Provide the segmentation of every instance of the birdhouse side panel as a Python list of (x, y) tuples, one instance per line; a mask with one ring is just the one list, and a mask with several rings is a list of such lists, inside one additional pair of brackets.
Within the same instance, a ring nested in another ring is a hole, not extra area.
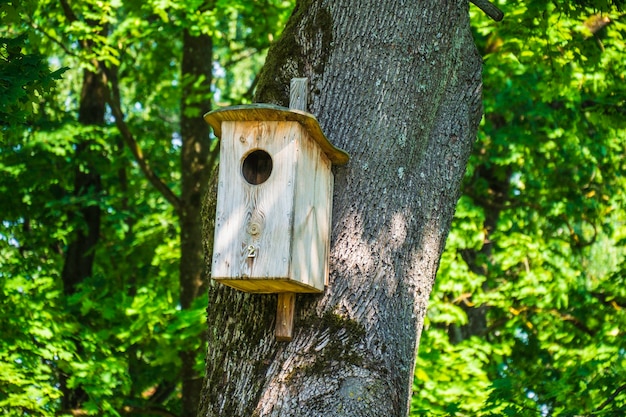
[(280, 292), (280, 281), (289, 280), (290, 258), (294, 207), (295, 151), (295, 139), (300, 133), (297, 122), (270, 122), (244, 121), (240, 122), (222, 122), (222, 131), (219, 181), (212, 277), (234, 287), (251, 292)]
[(313, 139), (305, 135), (298, 143), (297, 151), (296, 192), (294, 223), (294, 246), (292, 250), (293, 259), (291, 264), (292, 275), (302, 283), (323, 291), (328, 279), (329, 268), (328, 264), (333, 182), (330, 160)]

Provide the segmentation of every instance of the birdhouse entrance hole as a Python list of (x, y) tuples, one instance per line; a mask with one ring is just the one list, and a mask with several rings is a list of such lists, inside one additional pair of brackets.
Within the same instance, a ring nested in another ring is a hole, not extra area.
[(272, 171), (273, 164), (271, 156), (265, 151), (258, 149), (248, 154), (243, 160), (242, 167), (242, 175), (249, 184), (256, 185), (264, 183), (269, 177)]
[(332, 145), (325, 136), (316, 118), (306, 110), (308, 88), (306, 78), (294, 78), (291, 83), (290, 108), (280, 107), (268, 104), (243, 105), (214, 110), (204, 116), (220, 140), (220, 157), (213, 254), (211, 273), (213, 279), (240, 290), (255, 293), (277, 293), (276, 341), (292, 341), (296, 293), (323, 293), (328, 282), (333, 182), (332, 164), (341, 165), (348, 162), (348, 154)]

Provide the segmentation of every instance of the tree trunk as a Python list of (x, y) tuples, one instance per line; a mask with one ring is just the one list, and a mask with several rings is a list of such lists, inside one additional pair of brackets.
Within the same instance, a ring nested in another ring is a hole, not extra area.
[[(277, 343), (274, 336), (276, 295), (249, 295), (212, 283), (209, 292), (207, 369), (200, 410), (200, 416), (400, 416), (408, 414), (415, 355), (433, 282), (459, 194), (459, 188), (481, 116), (481, 60), (471, 38), (467, 1), (400, 2), (395, 0), (373, 1), (299, 1), (281, 39), (271, 48), (257, 90), (258, 101), (287, 105), (289, 81), (293, 76), (310, 78), (309, 112), (315, 114), (328, 138), (351, 155), (349, 164), (335, 169), (330, 283), (323, 295), (297, 295), (293, 341)], [(207, 249), (211, 248), (212, 196), (208, 194), (204, 233)]]
[[(180, 298), (181, 308), (188, 309), (192, 307), (193, 302), (201, 293), (205, 277), (201, 230), (201, 202), (206, 189), (210, 168), (213, 163), (207, 160), (210, 148), (208, 127), (200, 115), (211, 107), (210, 89), (212, 70), (212, 38), (208, 35), (193, 36), (185, 29), (183, 36), (183, 51), (182, 68), (183, 90), (181, 108), (181, 131), (182, 143), (181, 158), (182, 186), (180, 210), (181, 244), (180, 277)], [(196, 358), (200, 352), (193, 350), (180, 351), (182, 390), (182, 404), (181, 417), (191, 417), (196, 415), (202, 383), (202, 378), (195, 369)], [(200, 80), (204, 89), (195, 84)]]
[[(98, 204), (91, 203), (77, 210), (84, 223), (84, 227), (75, 226), (74, 240), (68, 246), (62, 273), (63, 289), (66, 297), (75, 293), (79, 284), (92, 275), (96, 247), (100, 236), (101, 211)], [(83, 80), (79, 109), (78, 122), (86, 126), (104, 124), (105, 102), (103, 74), (85, 70)], [(82, 138), (76, 146), (75, 154), (76, 158), (84, 163), (78, 164), (74, 174), (74, 195), (78, 197), (90, 194), (97, 196), (102, 190), (101, 176), (95, 165), (95, 159), (102, 157), (90, 150), (90, 139)], [(63, 393), (62, 402), (62, 410), (70, 410), (80, 407), (87, 396), (81, 387), (69, 388), (67, 384), (68, 375), (61, 373), (60, 378), (61, 389)]]
[[(79, 212), (84, 222), (84, 228), (77, 227), (74, 240), (68, 246), (62, 276), (64, 291), (67, 295), (73, 294), (78, 284), (91, 275), (92, 271), (96, 245), (99, 239), (100, 225), (100, 207), (96, 204), (93, 204), (80, 208)], [(104, 125), (105, 106), (104, 91), (105, 86), (101, 74), (85, 70), (79, 108), (78, 122), (84, 125)], [(74, 176), (74, 196), (83, 196), (89, 193), (98, 194), (102, 189), (100, 173), (96, 169), (94, 165), (94, 159), (99, 157), (89, 150), (90, 139), (83, 139), (77, 144), (75, 153), (76, 158), (85, 162), (76, 168)]]

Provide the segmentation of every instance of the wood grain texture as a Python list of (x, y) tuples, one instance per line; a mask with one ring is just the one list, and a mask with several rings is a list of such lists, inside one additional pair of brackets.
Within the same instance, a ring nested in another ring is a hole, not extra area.
[[(291, 342), (293, 335), (293, 323), (295, 307), (295, 294), (291, 293), (282, 293), (278, 295), (275, 335), (278, 341)], [(290, 99), (289, 108), (298, 110), (307, 111), (308, 90), (308, 78), (292, 78), (290, 84)], [(310, 249), (314, 249), (319, 243), (314, 241), (311, 245), (307, 245)], [(296, 249), (304, 245), (296, 239), (295, 243)], [(307, 224), (314, 223), (315, 218), (311, 219), (307, 219)], [(293, 259), (296, 265), (303, 260), (300, 259)], [(292, 271), (296, 276), (302, 273), (301, 271)], [(308, 143), (313, 141), (307, 138), (304, 142)], [(310, 232), (312, 228), (308, 227), (306, 232)], [(313, 251), (309, 249), (309, 256), (311, 256)], [(331, 198), (331, 194), (327, 194), (327, 198)], [(306, 238), (306, 236), (300, 236), (299, 239)], [(302, 252), (297, 249), (296, 254)], [(323, 262), (327, 264), (327, 258)], [(296, 186), (296, 191), (300, 188)], [(298, 178), (303, 177), (301, 174)], [(299, 197), (296, 201), (300, 201)], [(308, 263), (312, 263), (310, 259)]]
[[(249, 292), (322, 292), (328, 276), (328, 241), (330, 233), (330, 201), (332, 193), (332, 177), (330, 161), (298, 122), (223, 121), (222, 125), (221, 158), (219, 177), (212, 271), (213, 278), (227, 285)], [(241, 172), (242, 162), (248, 154), (259, 149), (266, 151), (273, 159), (271, 176), (264, 182), (256, 185), (247, 182)]]
[(216, 136), (222, 138), (222, 122), (229, 121), (292, 121), (300, 123), (309, 133), (335, 165), (345, 165), (349, 160), (349, 155), (344, 151), (334, 146), (323, 133), (315, 116), (304, 111), (268, 104), (260, 104), (233, 106), (214, 110), (204, 115), (204, 119), (213, 129)]
[[(219, 280), (238, 280), (253, 277), (261, 283), (260, 290), (264, 288), (262, 282), (274, 279), (288, 279), (292, 231), (293, 195), (293, 185), (295, 178), (295, 136), (300, 134), (299, 124), (291, 122), (222, 122), (223, 134), (220, 153), (221, 157), (218, 188), (218, 197), (212, 271), (212, 278)], [(273, 166), (270, 178), (262, 184), (252, 185), (245, 181), (241, 173), (242, 159), (254, 149), (263, 149), (272, 156)], [(253, 248), (255, 257), (249, 257), (249, 246)], [(250, 284), (245, 284), (244, 290), (250, 290)]]
[(296, 110), (307, 111), (308, 99), (308, 78), (292, 78), (290, 84), (290, 96), (289, 109)]
[(277, 341), (287, 342), (292, 340), (295, 305), (295, 299), (296, 297), (294, 293), (278, 293), (276, 327), (275, 333)]
[(313, 140), (306, 139), (301, 141), (297, 151), (298, 165), (295, 181), (296, 197), (294, 201), (294, 222), (291, 271), (294, 277), (302, 277), (302, 282), (312, 285), (323, 290), (328, 281), (329, 267), (329, 252), (333, 183), (330, 161)]

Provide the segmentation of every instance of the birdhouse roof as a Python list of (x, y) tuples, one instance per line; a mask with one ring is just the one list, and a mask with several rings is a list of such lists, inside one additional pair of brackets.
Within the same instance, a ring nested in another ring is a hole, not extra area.
[(334, 146), (326, 137), (322, 131), (318, 122), (314, 115), (307, 112), (268, 104), (253, 104), (247, 105), (232, 106), (214, 110), (204, 115), (204, 119), (213, 129), (217, 137), (221, 137), (221, 123), (224, 121), (294, 121), (299, 123), (307, 130), (309, 134), (318, 144), (334, 165), (342, 165), (348, 162), (349, 156), (346, 152)]

